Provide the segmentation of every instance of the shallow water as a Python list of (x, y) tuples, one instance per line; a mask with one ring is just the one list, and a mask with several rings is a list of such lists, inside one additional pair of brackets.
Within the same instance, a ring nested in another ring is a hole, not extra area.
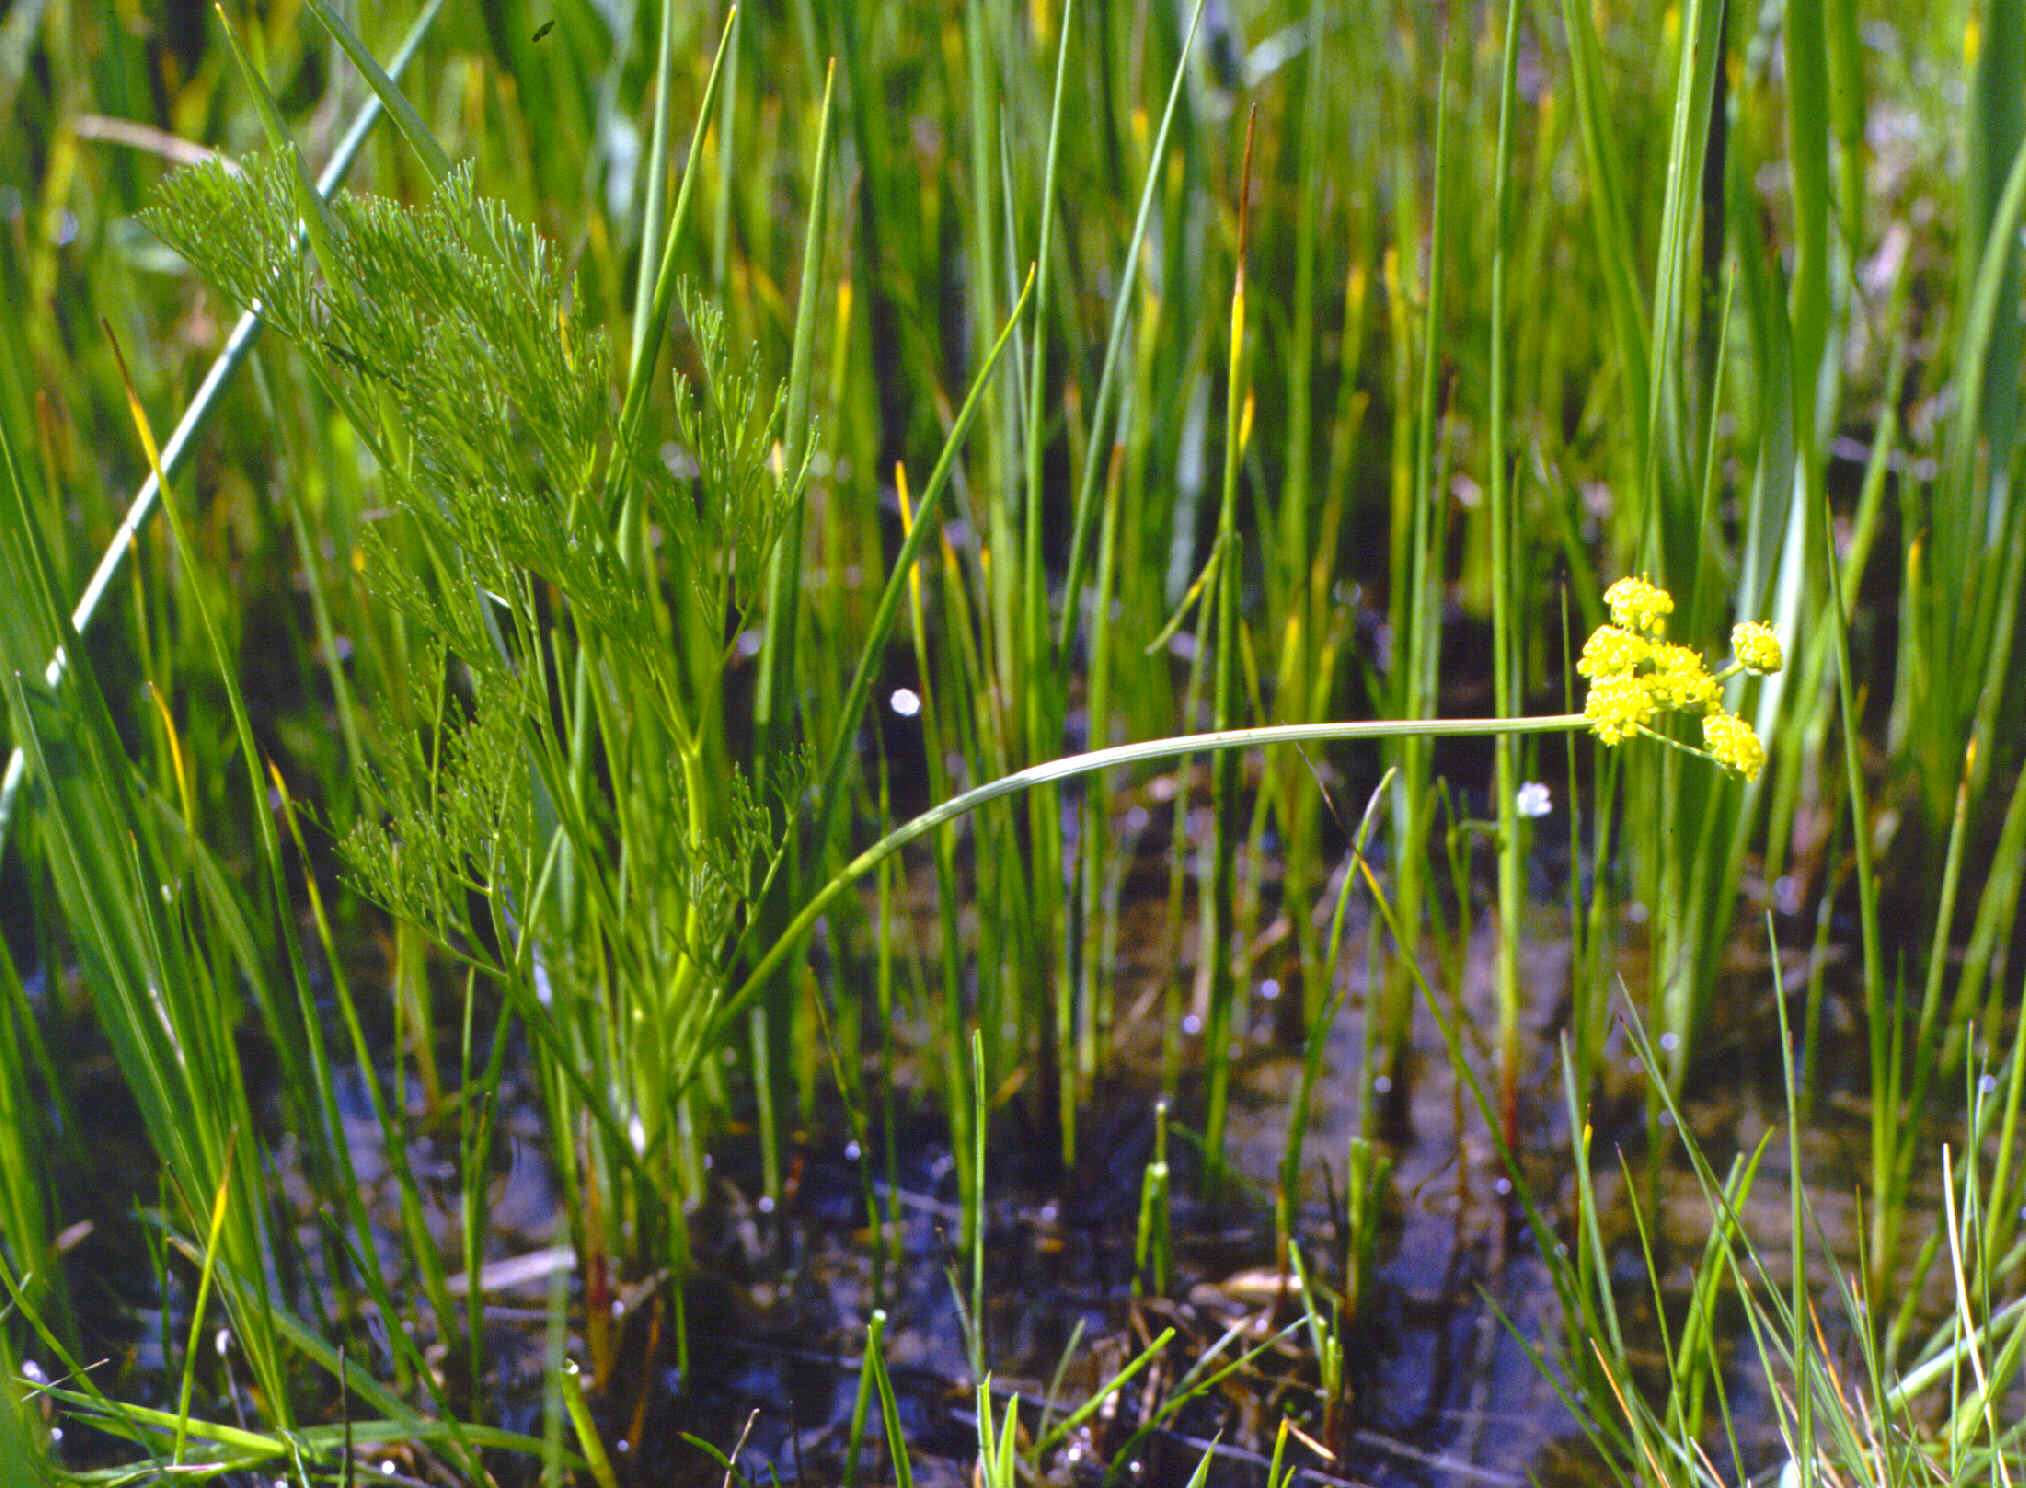
[[(1139, 1429), (1221, 1337), (1228, 1357), (1296, 1321), (1299, 1301), (1275, 1273), (1270, 1199), (1303, 1059), (1278, 1041), (1281, 1008), (1261, 983), (1239, 1023), (1229, 1155), (1240, 1182), (1219, 1206), (1206, 1205), (1176, 1137), (1175, 1276), (1165, 1298), (1135, 1292), (1133, 1253), (1140, 1181), (1153, 1149), (1158, 1046), (1121, 1041), (1119, 1071), (1087, 1111), (1079, 1171), (1050, 1177), (1013, 1108), (992, 1133), (983, 1325), (995, 1414), (1019, 1398), (1030, 1432), (1094, 1395), (1165, 1327), (1177, 1336), (1161, 1358), (1051, 1459), (1050, 1482), (1182, 1482), (1209, 1451), (1216, 1483), (1261, 1484), (1279, 1418), (1291, 1417), (1314, 1447), (1291, 1446), (1301, 1482), (1403, 1485), (1595, 1482), (1600, 1466), (1536, 1356), (1559, 1356), (1559, 1305), (1482, 1122), (1459, 1085), (1433, 1019), (1421, 1010), (1385, 1131), (1361, 1116), (1356, 1081), (1365, 1061), (1365, 953), (1346, 953), (1347, 999), (1328, 1035), (1306, 1141), (1297, 1236), (1320, 1279), (1341, 1281), (1344, 1154), (1355, 1136), (1379, 1138), (1391, 1163), (1373, 1287), (1350, 1328), (1347, 1396), (1327, 1410), (1301, 1329), (1153, 1430)], [(754, 1143), (734, 1136), (714, 1156), (712, 1197), (694, 1224), (699, 1272), (682, 1294), (691, 1348), (687, 1371), (677, 1366), (673, 1293), (646, 1286), (619, 1331), (621, 1368), (599, 1411), (630, 1483), (722, 1483), (723, 1468), (684, 1435), (732, 1453), (754, 1481), (840, 1482), (871, 1310), (886, 1310), (884, 1347), (916, 1482), (967, 1483), (976, 1454), (976, 1396), (959, 1288), (968, 1286), (946, 1127), (935, 1113), (901, 1105), (892, 1130), (871, 1132), (872, 1174), (841, 1113), (798, 1134), (782, 1204), (762, 1204)], [(1665, 1357), (1630, 1194), (1640, 1192), (1665, 1307), (1677, 1315), (1712, 1221), (1676, 1140), (1657, 1165), (1644, 1076), (1618, 1029), (1591, 1110), (1602, 1228), (1635, 1365), (1653, 1388)], [(492, 1188), (490, 1257), (528, 1260), (524, 1276), (487, 1292), (487, 1391), (493, 1420), (538, 1435), (552, 1303), (578, 1317), (582, 1298), (567, 1258), (551, 1256), (558, 1205), (534, 1094), (511, 1075), (504, 1087)], [(1684, 1091), (1683, 1110), (1717, 1170), (1786, 1121), (1770, 968), (1740, 968)], [(1847, 1266), (1857, 1254), (1855, 1190), (1870, 1161), (1863, 1053), (1833, 998), (1805, 1151), (1815, 1249)], [(1556, 1052), (1568, 955), (1552, 915), (1540, 914), (1527, 955), (1529, 1069), (1521, 1094), (1521, 1154), (1528, 1183), (1564, 1238), (1576, 1191)], [(117, 1330), (143, 1339), (126, 1357), (127, 1398), (164, 1398), (146, 1382), (165, 1357), (148, 1339), (183, 1335), (178, 1303), (136, 1296), (111, 1212), (73, 1265), (128, 1274)], [(1769, 1396), (1738, 1307), (1725, 1309), (1726, 1392), (1748, 1473), (1774, 1471), (1784, 1457)], [(394, 1185), (355, 1075), (340, 1083), (347, 1137), (372, 1210), (386, 1226), (382, 1262), (398, 1268)], [(1774, 1287), (1786, 1282), (1787, 1148), (1776, 1138), (1743, 1216)], [(455, 1137), (429, 1138), (421, 1092), (409, 1089), (409, 1113), (421, 1132), (407, 1150), (441, 1241), (456, 1244)], [(1456, 1001), (1477, 1069), (1488, 1069), (1489, 946), (1471, 946)], [(292, 1169), (279, 1179), (313, 1259), (323, 1241), (309, 1189)], [(867, 1186), (889, 1220), (884, 1265), (875, 1272)], [(886, 1475), (875, 1407), (861, 1482)], [(1921, 1165), (1917, 1209), (1934, 1213), (1938, 1164)], [(494, 1465), (502, 1485), (532, 1480), (530, 1462), (500, 1457)]]
[[(1530, 1348), (1552, 1359), (1559, 1347), (1557, 1303), (1480, 1121), (1459, 1092), (1430, 1019), (1418, 1018), (1404, 1121), (1388, 1145), (1393, 1167), (1374, 1290), (1351, 1334), (1352, 1380), (1336, 1421), (1327, 1425), (1304, 1335), (1145, 1437), (1133, 1430), (1191, 1360), (1234, 1324), (1254, 1341), (1295, 1318), (1295, 1298), (1274, 1284), (1271, 1212), (1257, 1190), (1216, 1208), (1179, 1201), (1175, 1221), (1178, 1273), (1166, 1299), (1137, 1298), (1132, 1285), (1135, 1198), (1152, 1139), (1151, 1093), (1117, 1086), (1091, 1112), (1084, 1170), (1052, 1185), (1023, 1182), (1003, 1140), (990, 1211), (985, 1321), (995, 1400), (1017, 1393), (1030, 1410), (1052, 1390), (1062, 1409), (1088, 1398), (1164, 1326), (1182, 1342), (1057, 1462), (1061, 1481), (1182, 1481), (1205, 1451), (1217, 1453), (1216, 1482), (1262, 1482), (1277, 1417), (1288, 1413), (1316, 1439), (1331, 1431), (1335, 1457), (1294, 1450), (1305, 1481), (1403, 1484), (1593, 1482), (1599, 1466)], [(735, 1153), (720, 1164), (723, 1232), (745, 1231), (750, 1280), (709, 1286), (714, 1358), (700, 1353), (687, 1380), (666, 1370), (646, 1391), (650, 1441), (659, 1422), (731, 1449), (754, 1475), (835, 1482), (858, 1384), (864, 1322), (876, 1300), (855, 1154), (820, 1141), (802, 1154), (800, 1192), (778, 1215), (757, 1215)], [(886, 1346), (918, 1480), (959, 1482), (975, 1457), (975, 1398), (956, 1287), (964, 1269), (953, 1251), (958, 1218), (939, 1124), (923, 1117), (898, 1134), (901, 1184), (873, 1186), (898, 1219), (884, 1291)], [(1311, 1263), (1330, 1276), (1345, 1145), (1360, 1126), (1349, 1088), (1363, 1053), (1357, 989), (1332, 1031), (1309, 1135), (1300, 1234)], [(1271, 1048), (1272, 1008), (1260, 1003), (1234, 1107), (1231, 1156), (1238, 1173), (1266, 1182), (1278, 1165), (1300, 1058)], [(1730, 1051), (1723, 1068), (1741, 1075), (1696, 1089), (1689, 1111), (1717, 1163), (1780, 1116), (1776, 1045), (1769, 1070)], [(1560, 1223), (1573, 1196), (1565, 1122), (1545, 1024), (1536, 1028), (1536, 1072), (1523, 1101), (1525, 1160), (1537, 1196)], [(1660, 1169), (1665, 1217), (1655, 1241), (1665, 1292), (1676, 1302), (1709, 1221), (1683, 1163)], [(1818, 1121), (1810, 1147), (1823, 1153), (1821, 1216), (1840, 1245), (1851, 1237), (1832, 1199), (1865, 1152), (1861, 1110), (1843, 1101)], [(1780, 1447), (1749, 1350), (1734, 1349), (1731, 1410), (1751, 1467), (1778, 1466)], [(1651, 1297), (1620, 1186), (1605, 1172), (1617, 1289), (1631, 1330), (1651, 1321)], [(1647, 1144), (1645, 1108), (1620, 1039), (1613, 1053), (1628, 1067), (1597, 1150), (1621, 1146), (1636, 1160)], [(1784, 1255), (1785, 1185), (1781, 1161), (1769, 1161), (1749, 1217), (1761, 1243)], [(1530, 970), (1540, 986), (1552, 981), (1559, 951), (1546, 947)], [(660, 1446), (635, 1458), (667, 1465)]]

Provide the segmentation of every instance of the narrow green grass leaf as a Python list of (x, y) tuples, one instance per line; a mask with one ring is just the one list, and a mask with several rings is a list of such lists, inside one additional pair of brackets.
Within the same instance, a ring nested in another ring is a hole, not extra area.
[[(190, 1437), (235, 1454), (225, 1467), (244, 1468), (278, 1460), (292, 1461), (304, 1454), (314, 1461), (336, 1457), (346, 1445), (367, 1446), (418, 1443), (435, 1446), (448, 1440), (452, 1426), (402, 1413), (388, 1419), (371, 1419), (288, 1431), (262, 1432), (223, 1422), (192, 1418), (188, 1423)], [(152, 1437), (167, 1437), (176, 1427), (176, 1413), (130, 1404), (117, 1407), (117, 1413), (108, 1412), (101, 1396), (60, 1386), (48, 1386), (43, 1389), (50, 1399), (85, 1413), (96, 1428), (146, 1447)], [(519, 1432), (467, 1424), (461, 1428), (473, 1445), (488, 1449), (532, 1454), (541, 1451), (542, 1442)], [(79, 1481), (120, 1481), (135, 1471), (130, 1468), (109, 1473), (77, 1475)], [(588, 1471), (586, 1459), (566, 1455), (562, 1462), (573, 1471)]]
[(602, 1441), (581, 1381), (580, 1371), (573, 1361), (565, 1360), (560, 1372), (564, 1403), (586, 1466), (598, 1488), (618, 1488), (618, 1479)]
[[(804, 505), (799, 500), (773, 552), (767, 576), (766, 625), (760, 656), (755, 711), (755, 766), (763, 777), (770, 763), (788, 758), (794, 742), (791, 733), (797, 712), (796, 641), (803, 617)], [(810, 188), (783, 437), (790, 469), (805, 464), (814, 447), (812, 404), (819, 302), (823, 292), (823, 266), (832, 142), (834, 66), (827, 74)]]
[[(1680, 19), (1683, 53), (1677, 72), (1659, 242), (1651, 309), (1651, 364), (1655, 369), (1648, 422), (1652, 443), (1646, 452), (1645, 528), (1657, 541), (1658, 570), (1690, 597), (1690, 624), (1697, 622), (1710, 533), (1696, 521), (1696, 499), (1702, 486), (1690, 464), (1696, 437), (1686, 379), (1688, 329), (1699, 300), (1691, 274), (1705, 158), (1718, 70), (1723, 66), (1724, 5), (1714, 0), (1689, 0)], [(1703, 276), (1714, 276), (1717, 265), (1702, 265)]]
[(1591, 179), (1592, 226), (1604, 288), (1604, 296), (1626, 385), (1624, 402), (1634, 418), (1631, 448), (1642, 462), (1651, 444), (1651, 356), (1645, 309), (1636, 289), (1632, 228), (1624, 205), (1623, 174), (1610, 121), (1611, 101), (1606, 97), (1598, 45), (1590, 8), (1579, 0), (1562, 0), (1561, 10), (1570, 48), (1570, 70), (1582, 144)]
[(211, 1215), (202, 1254), (198, 1288), (190, 1310), (190, 1331), (186, 1346), (177, 1404), (175, 1433), (170, 1455), (172, 1467), (181, 1463), (187, 1441), (191, 1398), (206, 1320), (207, 1304), (214, 1280), (221, 1235), (232, 1195), (229, 1161), (226, 1173), (221, 1179), (212, 1198)]
[(719, 93), (732, 30), (738, 20), (739, 6), (730, 8), (699, 107), (692, 135), (692, 149), (684, 167), (675, 205), (671, 210), (656, 258), (657, 265), (654, 289), (645, 335), (636, 337), (618, 424), (617, 450), (613, 464), (615, 475), (625, 470), (636, 440), (674, 298), (676, 282), (676, 251), (686, 224), (697, 178), (700, 148), (711, 121)]
[[(1075, 0), (1066, 0), (1056, 22), (1059, 32), (1040, 185), (1040, 218), (1031, 256), (1035, 269), (1032, 348), (1028, 363), (1023, 430), (1025, 459), (1024, 470), (1022, 572), (1026, 581), (1023, 608), (1024, 645), (1030, 666), (1044, 667), (1048, 639), (1042, 607), (1045, 601), (1045, 576), (1042, 571), (1041, 532), (1045, 493), (1043, 485), (1044, 434), (1050, 420), (1045, 406), (1050, 318), (1055, 308), (1053, 274), (1063, 109), (1070, 41), (1076, 27)], [(1038, 685), (1022, 690), (1030, 698), (1028, 751), (1041, 747), (1036, 707), (1042, 690)], [(1073, 629), (1079, 599), (1073, 583), (1066, 591), (1063, 636)], [(1124, 304), (1132, 291), (1129, 283), (1120, 287), (1120, 304)]]
[[(382, 67), (338, 11), (326, 0), (305, 0), (313, 15), (358, 69), (426, 169), (432, 181), (440, 183), (449, 175), (452, 166), (446, 153), (389, 73)], [(424, 15), (431, 19), (443, 0), (430, 0)]]
[(1189, 68), (1190, 56), (1205, 7), (1205, 0), (1194, 1), (1160, 122), (1153, 139), (1133, 229), (1122, 250), (1112, 317), (1092, 408), (1089, 445), (1078, 486), (1063, 592), (1070, 597), (1058, 629), (1057, 648), (1066, 647), (1080, 611), (1076, 598), (1081, 586), (1100, 470), (1110, 441), (1105, 439), (1126, 332), (1134, 307), (1136, 286), (1158, 186), (1162, 183), (1169, 138)]
[[(906, 1438), (900, 1415), (898, 1399), (878, 1343), (878, 1331), (876, 1328), (868, 1342), (867, 1361), (880, 1401), (885, 1445), (893, 1470), (896, 1488), (913, 1488), (912, 1470)], [(884, 1313), (875, 1312), (875, 1319), (883, 1323)]]
[[(1505, 15), (1494, 179), (1493, 248), (1490, 290), (1488, 476), (1493, 638), (1493, 709), (1502, 714), (1517, 713), (1521, 707), (1516, 608), (1518, 526), (1510, 470), (1508, 307), (1509, 245), (1513, 230), (1514, 143), (1520, 0), (1509, 0)], [(1517, 740), (1505, 736), (1494, 743), (1494, 807), (1497, 826), (1497, 937), (1494, 965), (1494, 994), (1497, 1011), (1500, 1100), (1509, 1142), (1517, 1139), (1519, 1067), (1519, 961), (1523, 847), (1518, 808)]]
[(654, 97), (648, 154), (648, 171), (642, 202), (640, 224), (640, 260), (634, 288), (629, 366), (641, 364), (648, 337), (654, 286), (658, 276), (658, 251), (662, 230), (669, 153), (672, 148), (674, 32), (676, 0), (661, 0), (658, 13)]
[(259, 115), (270, 148), (290, 163), (289, 181), (315, 258), (329, 270), (338, 262), (332, 243), (333, 228), (328, 203), (315, 187), (302, 156), (280, 114), (279, 105), (244, 46), (225, 11), (223, 0), (213, 0), (213, 8), (237, 71)]
[(1175, 1334), (1175, 1328), (1164, 1329), (1130, 1360), (1098, 1388), (1087, 1401), (1067, 1415), (1036, 1443), (1036, 1455), (1044, 1455), (1103, 1407), (1105, 1403), (1133, 1379), (1158, 1360)]
[(886, 1319), (884, 1311), (875, 1308), (867, 1321), (865, 1349), (860, 1362), (858, 1386), (845, 1438), (845, 1465), (842, 1488), (856, 1488), (870, 1406), (877, 1389), (874, 1378)]
[[(182, 470), (198, 436), (212, 419), (232, 378), (255, 344), (263, 324), (257, 308), (244, 311), (161, 451), (162, 467), (172, 478)], [(72, 625), (80, 634), (89, 633), (101, 602), (151, 517), (161, 488), (152, 471), (126, 508), (93, 573), (72, 610)], [(361, 107), (314, 186), (320, 201), (328, 201), (345, 179), (381, 111), (377, 97)], [(18, 745), (11, 751), (0, 791), (0, 846), (4, 846), (24, 776), (25, 759)], [(432, 0), (409, 31), (389, 67), (397, 78), (418, 50), (443, 0)], [(66, 666), (63, 652), (52, 652), (44, 676), (54, 686)]]

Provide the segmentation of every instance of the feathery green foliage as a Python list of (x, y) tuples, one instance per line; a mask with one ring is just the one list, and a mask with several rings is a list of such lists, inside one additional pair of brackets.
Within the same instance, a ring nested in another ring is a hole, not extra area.
[[(685, 480), (656, 458), (609, 470), (622, 456), (605, 334), (587, 322), (545, 239), (474, 193), (468, 171), (453, 171), (419, 210), (365, 197), (334, 203), (324, 233), (331, 261), (312, 275), (293, 254), (286, 161), (256, 156), (237, 171), (209, 165), (172, 177), (149, 224), (230, 296), (273, 300), (273, 320), (371, 451), (396, 517), (367, 530), (366, 584), (407, 625), (408, 689), (376, 745), (370, 814), (347, 834), (344, 851), (363, 890), (501, 987), (551, 1062), (545, 1083), (557, 1129), (569, 1130), (588, 1098), (614, 1245), (683, 1246), (664, 1231), (695, 1196), (696, 1150), (710, 1125), (680, 1117), (681, 1085), (709, 1054), (710, 1014), (743, 913), (779, 849), (769, 813), (726, 754), (722, 684), (729, 646), (760, 598), (760, 578), (801, 497), (810, 452), (791, 470), (778, 465), (786, 390), (768, 396), (755, 361), (729, 353), (722, 313), (683, 293), (701, 370), (677, 403), (677, 428), (696, 468)], [(611, 492), (637, 498), (650, 519), (629, 552), (606, 522)], [(772, 765), (771, 783), (791, 807), (799, 789), (791, 758)]]

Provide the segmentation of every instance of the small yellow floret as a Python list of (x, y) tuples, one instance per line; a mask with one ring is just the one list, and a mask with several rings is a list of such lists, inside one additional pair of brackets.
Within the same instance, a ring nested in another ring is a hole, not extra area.
[(1708, 671), (1699, 652), (1681, 645), (1661, 644), (1653, 649), (1654, 672), (1646, 681), (1657, 705), (1667, 710), (1704, 713), (1717, 705), (1718, 687)]
[(1731, 636), (1733, 652), (1740, 664), (1749, 671), (1764, 674), (1779, 671), (1783, 664), (1783, 652), (1778, 638), (1770, 626), (1762, 622), (1742, 622), (1735, 626)]
[(1630, 675), (1653, 654), (1653, 645), (1648, 639), (1607, 624), (1594, 631), (1585, 643), (1577, 668), (1578, 674), (1595, 679)]
[(1646, 726), (1656, 711), (1655, 702), (1644, 679), (1620, 676), (1600, 679), (1593, 684), (1586, 701), (1585, 714), (1591, 730), (1603, 744), (1614, 745)]
[(1667, 615), (1674, 610), (1671, 594), (1643, 578), (1624, 577), (1616, 581), (1607, 589), (1604, 598), (1614, 624), (1624, 629), (1655, 637), (1664, 635)]
[(1749, 781), (1757, 780), (1765, 762), (1765, 751), (1761, 741), (1751, 725), (1735, 715), (1718, 709), (1703, 718), (1703, 736), (1709, 752), (1716, 761)]

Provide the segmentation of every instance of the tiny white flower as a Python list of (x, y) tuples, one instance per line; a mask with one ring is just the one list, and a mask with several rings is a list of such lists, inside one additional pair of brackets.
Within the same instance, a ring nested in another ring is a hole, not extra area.
[(1543, 782), (1529, 781), (1523, 783), (1516, 793), (1516, 810), (1522, 816), (1532, 818), (1544, 817), (1550, 814), (1552, 809), (1551, 791)]

